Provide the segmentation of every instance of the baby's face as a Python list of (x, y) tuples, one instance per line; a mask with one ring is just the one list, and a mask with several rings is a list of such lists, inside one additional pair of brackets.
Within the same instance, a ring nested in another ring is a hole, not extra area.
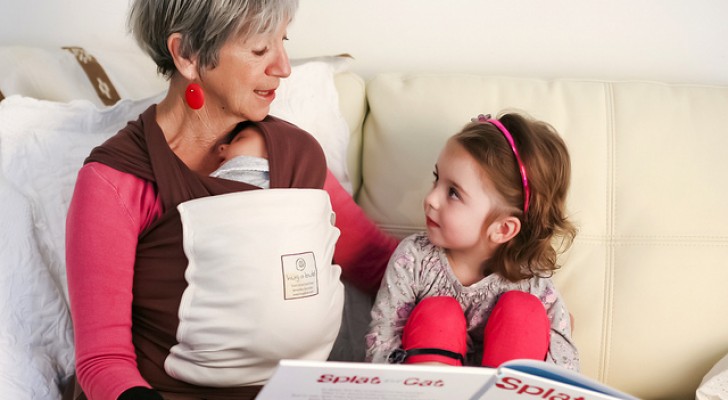
[(251, 126), (243, 129), (232, 139), (231, 143), (220, 145), (218, 151), (223, 163), (237, 156), (250, 156), (263, 158), (267, 158), (267, 151), (264, 138), (262, 133), (257, 127)]

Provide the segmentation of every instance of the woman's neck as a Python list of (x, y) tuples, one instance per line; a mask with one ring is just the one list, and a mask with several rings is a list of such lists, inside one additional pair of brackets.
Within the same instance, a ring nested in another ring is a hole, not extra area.
[(209, 109), (191, 110), (184, 102), (182, 93), (174, 89), (175, 85), (171, 85), (168, 94), (157, 106), (156, 120), (165, 136), (167, 143), (178, 158), (184, 162), (190, 169), (202, 174), (209, 174), (219, 166), (220, 158), (216, 150), (225, 138), (235, 127), (240, 121), (226, 121), (222, 115), (218, 118), (209, 114)]

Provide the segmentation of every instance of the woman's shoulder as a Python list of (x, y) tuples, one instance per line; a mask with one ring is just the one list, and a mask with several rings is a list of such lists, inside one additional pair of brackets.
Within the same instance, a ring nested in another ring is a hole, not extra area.
[(103, 163), (94, 161), (84, 164), (79, 171), (79, 179), (82, 177), (89, 180), (91, 184), (100, 184), (102, 181), (117, 187), (125, 185), (128, 185), (140, 187), (147, 187), (154, 188), (151, 182), (130, 173), (121, 171)]
[(96, 162), (90, 162), (82, 166), (78, 174), (75, 189), (75, 197), (85, 197), (82, 193), (94, 193), (94, 197), (98, 199), (98, 196), (106, 196), (107, 200), (100, 203), (109, 206), (116, 204), (124, 208), (133, 215), (138, 215), (143, 226), (147, 225), (159, 216), (161, 209), (161, 202), (155, 186), (153, 183), (130, 173), (120, 171), (102, 163)]

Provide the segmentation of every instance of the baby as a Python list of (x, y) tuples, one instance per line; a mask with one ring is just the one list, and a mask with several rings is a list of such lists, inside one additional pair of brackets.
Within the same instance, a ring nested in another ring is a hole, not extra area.
[(266, 145), (262, 132), (256, 127), (251, 125), (244, 128), (239, 132), (233, 138), (229, 144), (221, 144), (217, 150), (222, 159), (220, 167), (211, 174), (211, 176), (224, 179), (240, 181), (263, 188), (269, 188), (270, 182), (269, 168)]

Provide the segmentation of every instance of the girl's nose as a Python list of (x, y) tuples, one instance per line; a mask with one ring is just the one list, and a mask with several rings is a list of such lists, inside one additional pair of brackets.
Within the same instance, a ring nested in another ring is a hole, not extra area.
[(438, 207), (436, 192), (433, 188), (425, 197), (424, 200), (424, 206), (425, 210), (427, 210), (431, 208), (433, 209), (437, 209)]

